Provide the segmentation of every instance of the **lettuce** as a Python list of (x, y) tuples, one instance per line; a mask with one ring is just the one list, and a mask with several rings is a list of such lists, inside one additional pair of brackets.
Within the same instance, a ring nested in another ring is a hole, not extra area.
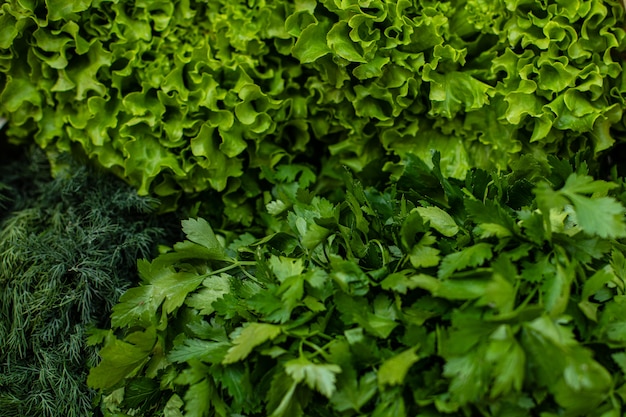
[(568, 157), (583, 147), (596, 155), (612, 147), (616, 140), (615, 130), (624, 130), (622, 115), (625, 88), (620, 54), (624, 51), (623, 8), (616, 0), (537, 1), (525, 0), (467, 0), (451, 2), (394, 0), (269, 2), (263, 1), (166, 1), (86, 0), (69, 4), (53, 1), (8, 1), (0, 6), (0, 115), (9, 119), (8, 137), (11, 142), (35, 142), (48, 150), (82, 152), (134, 185), (142, 195), (153, 194), (163, 199), (165, 208), (173, 209), (182, 193), (193, 195), (209, 189), (220, 193), (231, 220), (251, 223), (252, 199), (261, 195), (273, 170), (296, 160), (318, 166), (321, 159), (331, 171), (343, 164), (359, 172), (381, 160), (400, 159), (411, 152), (429, 160), (432, 149), (441, 151), (443, 171), (461, 179), (470, 167), (505, 168), (527, 151), (544, 160), (549, 153)]

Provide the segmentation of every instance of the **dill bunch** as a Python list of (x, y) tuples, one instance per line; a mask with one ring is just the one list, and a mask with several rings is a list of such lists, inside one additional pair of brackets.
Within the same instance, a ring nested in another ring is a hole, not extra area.
[(158, 241), (164, 237), (164, 229), (158, 226), (154, 211), (158, 201), (137, 195), (136, 191), (116, 178), (67, 158), (58, 159), (57, 172), (52, 180), (46, 156), (40, 151), (33, 151), (23, 157), (4, 162), (0, 168), (0, 323), (0, 417), (51, 416), (84, 417), (92, 414), (96, 392), (87, 388), (86, 381), (88, 369), (98, 363), (97, 349), (87, 344), (89, 328), (109, 328), (109, 311), (127, 287), (136, 282), (136, 259), (151, 257)]

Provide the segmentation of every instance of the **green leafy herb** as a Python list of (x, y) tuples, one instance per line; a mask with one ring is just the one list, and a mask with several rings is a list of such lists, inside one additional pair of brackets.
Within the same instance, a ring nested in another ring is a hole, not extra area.
[[(201, 219), (183, 222), (188, 239), (152, 261), (141, 261), (142, 284), (127, 291), (120, 305), (138, 304), (161, 286), (161, 273), (180, 283), (180, 294), (163, 293), (162, 306), (149, 311), (115, 308), (112, 315), (113, 333), (101, 349), (102, 362), (90, 372), (89, 384), (104, 391), (103, 410), (150, 415), (184, 409), (184, 415), (356, 416), (463, 415), (489, 416), (530, 415), (602, 416), (623, 414), (625, 332), (622, 326), (626, 303), (622, 230), (626, 221), (615, 213), (623, 211), (623, 183), (597, 180), (585, 173), (586, 165), (557, 160), (545, 165), (531, 159), (517, 170), (492, 173), (473, 169), (463, 182), (441, 174), (436, 154), (429, 165), (414, 157), (381, 189), (368, 188), (347, 176), (345, 196), (333, 202), (301, 192), (284, 200), (286, 209), (267, 213), (268, 232), (255, 239), (215, 231)], [(137, 387), (149, 387), (161, 390), (161, 401), (138, 406)], [(614, 214), (587, 224), (579, 220), (590, 207), (597, 210), (615, 206)], [(200, 243), (225, 249), (227, 256), (207, 256), (196, 248)], [(126, 346), (138, 356), (120, 356), (117, 346)], [(151, 350), (139, 352), (139, 344)]]
[[(108, 326), (108, 315), (122, 292), (135, 282), (137, 257), (150, 255), (165, 231), (156, 225), (154, 200), (137, 196), (136, 192), (115, 178), (98, 172), (66, 158), (56, 179), (50, 178), (50, 168), (43, 153), (39, 151), (3, 163), (0, 176), (6, 187), (0, 192), (8, 198), (1, 211), (0, 236), (0, 341), (0, 416), (86, 416), (92, 414), (96, 393), (88, 388), (86, 382), (88, 369), (98, 363), (97, 349), (89, 345), (99, 341), (102, 335), (93, 328)], [(135, 350), (151, 351), (152, 346), (134, 347), (129, 343), (110, 338), (108, 361), (113, 366), (102, 376), (116, 382), (124, 379), (132, 368), (137, 368), (144, 363)], [(139, 341), (146, 341), (146, 334), (142, 333)]]

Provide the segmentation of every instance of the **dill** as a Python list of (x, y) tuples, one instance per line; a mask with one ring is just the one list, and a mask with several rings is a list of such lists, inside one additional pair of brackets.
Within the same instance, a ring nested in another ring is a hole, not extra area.
[(127, 287), (136, 282), (136, 259), (153, 255), (156, 243), (164, 237), (164, 230), (156, 225), (156, 200), (138, 196), (134, 190), (116, 178), (69, 159), (61, 159), (54, 180), (46, 156), (40, 151), (31, 151), (28, 155), (3, 163), (0, 172), (0, 339), (0, 417), (49, 416), (85, 417), (92, 414), (95, 392), (86, 386), (86, 376), (89, 368), (98, 363), (97, 349), (87, 344), (89, 328), (109, 328), (109, 311)]

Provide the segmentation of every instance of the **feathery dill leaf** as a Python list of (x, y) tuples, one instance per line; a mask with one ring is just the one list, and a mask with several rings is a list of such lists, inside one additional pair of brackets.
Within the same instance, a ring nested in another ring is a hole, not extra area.
[(157, 201), (138, 196), (136, 192), (118, 179), (98, 172), (69, 159), (63, 161), (55, 179), (50, 178), (50, 168), (43, 153), (35, 151), (21, 159), (3, 163), (0, 171), (0, 334), (3, 345), (0, 351), (0, 417), (53, 416), (83, 417), (92, 414), (94, 392), (86, 386), (87, 369), (98, 362), (97, 349), (86, 344), (89, 328), (107, 326), (110, 309), (136, 277), (136, 258), (149, 257), (164, 231), (156, 225), (154, 211)]

